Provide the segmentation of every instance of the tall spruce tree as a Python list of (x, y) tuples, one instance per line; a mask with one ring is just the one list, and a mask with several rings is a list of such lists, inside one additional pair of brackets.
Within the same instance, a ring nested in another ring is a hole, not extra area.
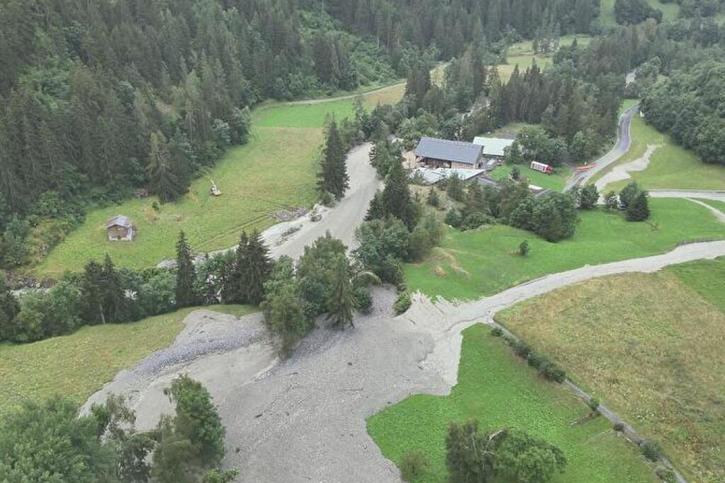
[(355, 307), (355, 298), (351, 278), (349, 262), (344, 253), (336, 256), (332, 270), (331, 277), (331, 285), (330, 297), (327, 303), (329, 311), (328, 316), (336, 327), (343, 328), (349, 324), (352, 326), (353, 314)]
[(347, 171), (346, 164), (345, 147), (340, 134), (336, 121), (332, 119), (328, 127), (326, 141), (321, 164), (321, 169), (318, 175), (318, 188), (321, 193), (329, 193), (334, 196), (337, 200), (341, 199), (349, 186), (349, 177)]
[(226, 303), (246, 303), (245, 297), (242, 286), (242, 271), (246, 268), (248, 261), (248, 250), (249, 240), (246, 232), (244, 230), (240, 236), (240, 240), (234, 253), (234, 257), (229, 266), (225, 268), (225, 278), (223, 282), (222, 295), (222, 300)]
[(102, 268), (102, 290), (103, 304), (106, 315), (106, 322), (116, 323), (127, 320), (127, 305), (123, 287), (121, 281), (120, 276), (114, 265), (110, 255), (106, 254)]
[(416, 224), (417, 218), (417, 211), (414, 203), (411, 199), (408, 182), (408, 178), (399, 159), (391, 165), (382, 195), (382, 203), (383, 211), (386, 216), (393, 216), (403, 221), (410, 231)]
[(190, 246), (187, 241), (185, 233), (181, 230), (176, 247), (177, 258), (176, 259), (176, 307), (186, 307), (195, 305), (196, 301), (195, 285), (196, 273)]
[(182, 180), (186, 175), (175, 172), (168, 146), (165, 138), (161, 132), (156, 132), (151, 134), (150, 139), (150, 146), (147, 171), (148, 169), (150, 191), (158, 196), (163, 203), (175, 200), (187, 190)]
[(249, 238), (246, 250), (246, 266), (240, 271), (242, 275), (241, 280), (241, 285), (242, 295), (245, 303), (256, 305), (260, 304), (264, 298), (264, 284), (268, 279), (272, 266), (271, 260), (268, 255), (268, 250), (263, 241), (261, 235), (258, 231), (254, 231)]
[(650, 212), (648, 204), (648, 195), (646, 191), (640, 191), (634, 198), (627, 208), (626, 211), (626, 220), (637, 222), (646, 220), (650, 217)]

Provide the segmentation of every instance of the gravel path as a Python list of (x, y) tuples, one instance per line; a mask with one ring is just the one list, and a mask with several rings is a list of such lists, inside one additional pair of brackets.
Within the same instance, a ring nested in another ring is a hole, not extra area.
[(461, 331), (477, 322), (491, 323), (494, 313), (527, 299), (586, 279), (628, 272), (653, 272), (671, 264), (725, 255), (725, 241), (685, 245), (662, 255), (592, 266), (546, 276), (474, 302), (455, 304), (444, 300), (432, 301), (417, 294), (410, 310), (401, 317), (391, 317), (392, 291), (375, 289), (375, 313), (357, 318), (354, 329), (343, 331), (316, 329), (288, 361), (278, 361), (264, 333), (259, 314), (238, 318), (201, 310), (187, 316), (185, 329), (170, 348), (153, 354), (130, 371), (124, 371), (87, 402), (100, 401), (110, 392), (127, 394), (138, 415), (139, 428), (152, 428), (162, 413), (171, 409), (162, 391), (176, 375), (186, 373), (199, 380), (211, 391), (227, 431), (225, 465), (242, 469), (242, 481), (259, 482), (399, 482), (398, 470), (382, 454), (366, 432), (365, 420), (368, 416), (415, 393), (447, 394), (456, 382), (461, 345)]

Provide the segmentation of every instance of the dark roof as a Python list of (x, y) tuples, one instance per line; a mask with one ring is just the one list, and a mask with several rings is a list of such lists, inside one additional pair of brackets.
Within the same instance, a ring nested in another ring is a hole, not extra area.
[(483, 146), (473, 144), (467, 142), (455, 141), (426, 137), (422, 137), (415, 151), (416, 156), (427, 158), (461, 163), (474, 165), (478, 162), (482, 154)]
[(116, 226), (120, 226), (126, 228), (132, 227), (132, 222), (128, 217), (121, 215), (116, 215), (107, 221), (106, 226), (107, 229)]

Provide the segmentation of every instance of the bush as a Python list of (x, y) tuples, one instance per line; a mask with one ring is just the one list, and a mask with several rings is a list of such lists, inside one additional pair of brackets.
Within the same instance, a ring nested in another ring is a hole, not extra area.
[(613, 425), (613, 430), (618, 432), (622, 432), (625, 430), (625, 426), (623, 423), (619, 422)]
[(619, 205), (619, 199), (617, 195), (614, 191), (609, 191), (605, 196), (605, 205), (607, 209), (611, 210), (618, 209)]
[(637, 195), (630, 203), (626, 210), (626, 217), (627, 221), (638, 222), (648, 220), (650, 213), (648, 202), (647, 192), (641, 190)]
[(518, 253), (519, 255), (524, 257), (528, 255), (530, 248), (529, 244), (527, 240), (523, 240), (525, 241), (522, 241), (520, 245), (519, 244)]
[(354, 290), (355, 307), (362, 313), (365, 314), (369, 314), (372, 310), (373, 302), (372, 297), (369, 290), (365, 287), (356, 287)]
[(400, 315), (404, 313), (408, 310), (412, 303), (410, 295), (407, 291), (402, 291), (398, 296), (395, 302), (393, 307), (396, 315)]
[(498, 327), (494, 327), (491, 331), (491, 335), (496, 337), (500, 337), (504, 334), (503, 333), (502, 329)]
[(590, 398), (587, 404), (593, 413), (594, 412), (598, 411), (600, 404), (597, 398)]
[(540, 365), (539, 370), (539, 374), (546, 378), (546, 379), (560, 383), (564, 381), (566, 377), (565, 371), (552, 362), (546, 361)]
[(659, 460), (661, 456), (661, 449), (660, 445), (656, 442), (648, 440), (644, 440), (644, 441), (640, 443), (640, 449), (643, 455), (649, 460), (655, 462)]
[(478, 228), (483, 225), (488, 224), (492, 224), (496, 221), (491, 217), (483, 213), (479, 212), (474, 212), (467, 215), (462, 221), (460, 225), (461, 229), (465, 230), (469, 230)]
[(462, 216), (458, 210), (454, 209), (450, 209), (447, 213), (444, 219), (445, 223), (455, 228), (459, 228), (462, 223)]
[(588, 210), (594, 208), (598, 202), (599, 196), (596, 186), (592, 184), (586, 186), (579, 191), (579, 208)]
[(528, 354), (527, 358), (527, 362), (529, 366), (533, 367), (538, 369), (544, 366), (544, 365), (551, 364), (549, 360), (545, 357), (538, 353), (533, 351)]
[(428, 462), (424, 453), (419, 450), (413, 450), (405, 452), (401, 459), (400, 468), (402, 480), (410, 482), (421, 476), (422, 474), (428, 466)]
[(530, 348), (525, 342), (518, 340), (510, 340), (510, 344), (515, 354), (520, 357), (524, 359), (528, 357), (531, 352)]

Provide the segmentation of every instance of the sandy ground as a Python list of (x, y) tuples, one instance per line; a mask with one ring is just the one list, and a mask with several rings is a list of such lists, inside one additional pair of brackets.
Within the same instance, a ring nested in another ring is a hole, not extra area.
[(630, 162), (615, 166), (610, 172), (606, 173), (603, 177), (596, 181), (595, 185), (598, 191), (603, 191), (608, 184), (623, 180), (631, 179), (630, 173), (644, 171), (649, 165), (652, 155), (660, 145), (648, 145), (644, 154), (639, 158)]
[(137, 412), (139, 428), (152, 428), (162, 412), (171, 410), (163, 390), (177, 374), (187, 373), (204, 384), (214, 398), (227, 431), (225, 465), (241, 469), (240, 481), (261, 482), (400, 482), (397, 468), (384, 458), (367, 433), (365, 423), (368, 416), (415, 393), (447, 394), (456, 382), (461, 345), (461, 331), (476, 322), (490, 322), (496, 312), (524, 300), (586, 279), (627, 272), (652, 272), (671, 264), (725, 255), (725, 241), (685, 245), (663, 255), (585, 267), (544, 277), (477, 301), (459, 304), (416, 296), (409, 312), (397, 318), (390, 316), (394, 293), (383, 288), (374, 290), (375, 310), (371, 315), (357, 317), (354, 329), (341, 331), (318, 328), (305, 340), (290, 360), (277, 360), (257, 313), (239, 319), (205, 310), (193, 312), (185, 321), (186, 327), (171, 347), (151, 355), (132, 370), (122, 372), (85, 404), (101, 401), (110, 393), (126, 394)]

